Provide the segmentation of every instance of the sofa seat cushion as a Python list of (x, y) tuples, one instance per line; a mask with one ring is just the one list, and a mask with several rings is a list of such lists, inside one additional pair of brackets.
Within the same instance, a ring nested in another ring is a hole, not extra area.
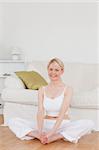
[(38, 99), (37, 101), (38, 97), (38, 90), (34, 90), (24, 89), (11, 89), (5, 88), (2, 93), (2, 99), (7, 102), (17, 103), (22, 104), (30, 104), (37, 105), (38, 103)]
[(90, 108), (95, 109), (99, 109), (99, 98), (98, 100), (99, 96), (98, 98), (99, 94), (99, 88), (95, 88), (97, 89), (94, 89), (83, 92), (75, 94), (74, 95), (72, 99), (71, 106), (71, 107), (78, 108), (87, 108), (92, 109)]
[[(3, 90), (2, 95), (2, 99), (7, 102), (17, 103), (24, 104), (32, 104), (37, 106), (38, 104), (38, 90), (22, 89), (9, 89), (7, 88)], [(93, 109), (99, 109), (99, 99), (98, 101), (99, 95), (99, 88), (91, 90), (89, 90), (85, 92), (77, 93), (78, 94), (74, 93), (71, 103), (71, 107), (74, 108), (84, 108), (88, 109), (86, 108)]]

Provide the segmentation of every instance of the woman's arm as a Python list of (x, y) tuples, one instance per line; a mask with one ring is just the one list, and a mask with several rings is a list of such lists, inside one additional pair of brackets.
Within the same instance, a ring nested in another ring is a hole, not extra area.
[(41, 135), (43, 127), (44, 118), (44, 114), (43, 101), (44, 95), (43, 88), (40, 88), (38, 92), (38, 107), (37, 118), (38, 130)]
[[(73, 92), (71, 87), (68, 87), (64, 94), (64, 98), (61, 108), (61, 110), (60, 110), (58, 119), (57, 119), (55, 124), (53, 128), (47, 135), (47, 137), (48, 137), (54, 134), (60, 126), (62, 121), (63, 121), (64, 117), (65, 114), (69, 107), (72, 96), (72, 94)], [(56, 105), (56, 107), (57, 107), (57, 106)]]

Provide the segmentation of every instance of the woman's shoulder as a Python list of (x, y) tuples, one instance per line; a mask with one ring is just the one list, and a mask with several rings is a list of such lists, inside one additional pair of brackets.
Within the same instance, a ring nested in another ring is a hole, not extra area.
[(48, 85), (44, 86), (41, 86), (38, 91), (41, 93), (44, 93), (45, 90)]
[(73, 89), (72, 86), (64, 84), (64, 87), (67, 89)]
[(73, 90), (72, 86), (64, 84), (64, 90), (65, 88), (64, 93), (65, 94), (66, 94), (70, 92), (71, 94), (73, 91)]

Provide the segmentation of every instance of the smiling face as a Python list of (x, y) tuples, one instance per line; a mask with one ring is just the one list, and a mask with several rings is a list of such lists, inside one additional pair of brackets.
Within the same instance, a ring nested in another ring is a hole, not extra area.
[(50, 80), (55, 81), (59, 80), (64, 71), (62, 67), (56, 62), (55, 61), (51, 63), (48, 67), (48, 73)]

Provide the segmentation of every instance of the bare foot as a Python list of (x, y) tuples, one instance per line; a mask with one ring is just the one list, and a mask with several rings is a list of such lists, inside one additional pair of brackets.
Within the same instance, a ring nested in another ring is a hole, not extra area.
[(27, 136), (35, 137), (36, 138), (40, 140), (41, 136), (38, 131), (32, 131), (28, 133)]
[(58, 140), (63, 139), (63, 136), (62, 135), (57, 133), (58, 134), (55, 134), (52, 136), (48, 138), (47, 144), (53, 142), (57, 141)]

